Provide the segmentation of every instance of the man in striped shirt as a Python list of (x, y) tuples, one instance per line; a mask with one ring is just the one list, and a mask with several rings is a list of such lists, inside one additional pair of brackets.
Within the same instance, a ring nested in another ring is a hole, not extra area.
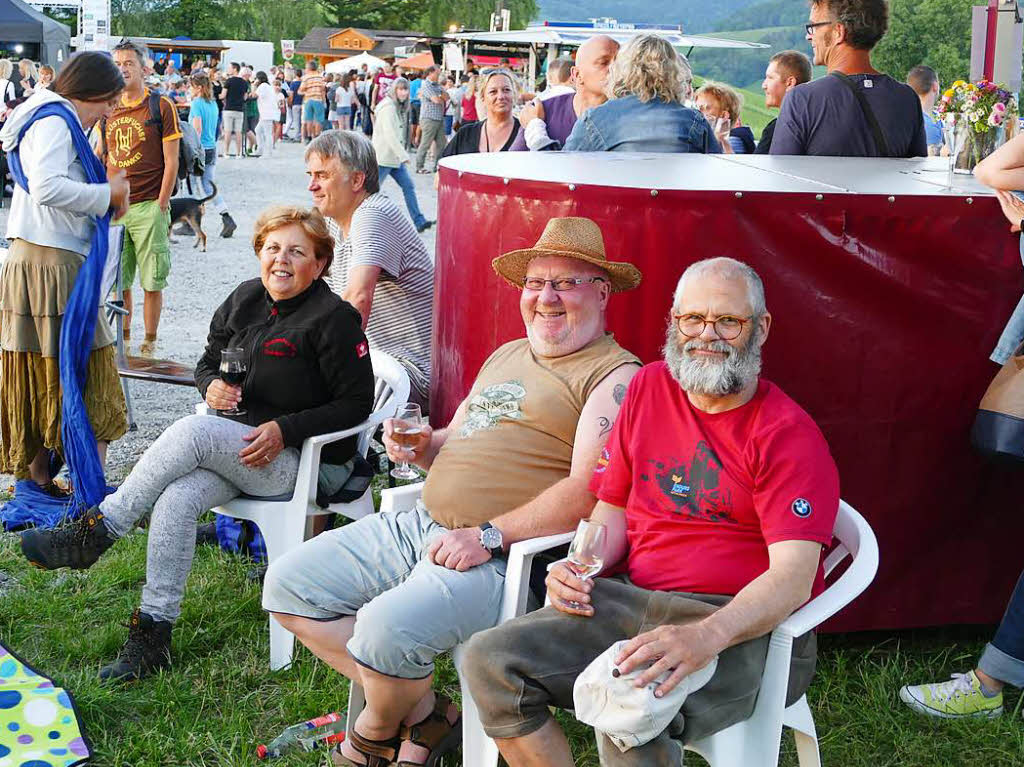
[(319, 73), (316, 61), (311, 59), (307, 64), (307, 71), (302, 77), (298, 92), (303, 98), (303, 106), (302, 127), (303, 137), (310, 141), (320, 135), (325, 115), (325, 105), (326, 87), (323, 76)]
[(322, 213), (335, 240), (335, 256), (327, 282), (336, 293), (361, 312), (364, 329), (371, 347), (395, 357), (405, 368), (411, 381), (410, 399), (427, 411), (430, 381), (430, 339), (432, 316), (434, 265), (412, 222), (391, 199), (379, 193), (379, 172), (373, 145), (367, 137), (354, 131), (330, 131), (315, 138), (306, 149), (305, 159), (314, 206)]

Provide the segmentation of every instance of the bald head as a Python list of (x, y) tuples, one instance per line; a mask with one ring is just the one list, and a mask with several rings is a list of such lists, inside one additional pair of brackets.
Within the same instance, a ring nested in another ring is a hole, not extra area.
[(613, 39), (606, 35), (597, 35), (588, 39), (577, 49), (573, 76), (577, 90), (584, 92), (593, 97), (601, 97), (604, 92), (609, 67), (617, 54), (619, 49), (619, 44)]

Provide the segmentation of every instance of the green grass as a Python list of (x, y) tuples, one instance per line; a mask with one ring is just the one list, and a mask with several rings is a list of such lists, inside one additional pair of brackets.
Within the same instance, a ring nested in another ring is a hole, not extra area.
[[(173, 644), (175, 665), (170, 672), (129, 686), (105, 687), (95, 680), (98, 668), (113, 658), (127, 633), (123, 625), (138, 602), (144, 571), (146, 536), (138, 533), (120, 542), (96, 566), (84, 573), (44, 573), (26, 565), (17, 547), (17, 536), (0, 534), (0, 567), (20, 584), (0, 599), (0, 640), (73, 694), (94, 749), (96, 767), (188, 767), (254, 764), (256, 744), (269, 740), (288, 724), (331, 710), (345, 710), (348, 684), (302, 649), (292, 670), (268, 672), (268, 633), (258, 585), (247, 580), (248, 561), (205, 547), (198, 552)], [(977, 628), (821, 637), (818, 674), (809, 693), (826, 764), (847, 767), (959, 767), (963, 765), (1020, 765), (1024, 759), (1024, 728), (1018, 711), (1021, 699), (1017, 691), (1007, 694), (1008, 713), (995, 721), (947, 723), (918, 716), (898, 702), (897, 689), (907, 682), (934, 681), (971, 667), (992, 629)], [(589, 730), (563, 715), (580, 767), (597, 766), (596, 752)], [(437, 687), (457, 696), (458, 686), (449, 661), (440, 662)], [(323, 755), (301, 754), (276, 762), (284, 767), (323, 764)], [(796, 764), (788, 735), (782, 764)], [(701, 764), (692, 754), (686, 763)]]

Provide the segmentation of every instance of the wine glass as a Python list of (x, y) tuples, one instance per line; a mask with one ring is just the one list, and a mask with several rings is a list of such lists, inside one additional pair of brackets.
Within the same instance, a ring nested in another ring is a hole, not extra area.
[[(247, 371), (247, 357), (245, 348), (235, 348), (226, 348), (221, 351), (220, 376), (223, 381), (232, 386), (242, 387)], [(236, 404), (230, 410), (220, 411), (227, 415), (235, 416), (247, 414), (244, 409), (239, 409)]]
[[(422, 432), (422, 416), (420, 406), (414, 403), (409, 403), (399, 408), (394, 421), (393, 439), (404, 448), (409, 448), (415, 443)], [(419, 473), (409, 465), (409, 461), (403, 461), (400, 465), (390, 471), (391, 476), (402, 480), (415, 480), (420, 478)]]
[[(602, 569), (604, 562), (606, 535), (606, 528), (604, 524), (587, 520), (581, 520), (569, 549), (568, 560), (569, 566), (577, 577), (584, 581), (594, 576)], [(582, 605), (575, 602), (569, 602), (573, 608), (579, 609)]]
[(965, 115), (953, 113), (945, 116), (942, 123), (945, 144), (949, 151), (949, 161), (947, 183), (948, 188), (952, 192), (957, 162), (966, 142), (968, 126), (963, 126), (966, 119)]

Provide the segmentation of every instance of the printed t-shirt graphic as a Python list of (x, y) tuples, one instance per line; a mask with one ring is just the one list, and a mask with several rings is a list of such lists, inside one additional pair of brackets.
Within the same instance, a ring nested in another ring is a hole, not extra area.
[(151, 117), (149, 101), (150, 91), (145, 89), (142, 98), (136, 102), (125, 102), (123, 98), (106, 123), (107, 168), (125, 169), (131, 187), (130, 204), (159, 198), (164, 168), (163, 143), (181, 138), (176, 112), (172, 103), (166, 97), (160, 96), (160, 114), (162, 125), (149, 124)]
[(527, 392), (520, 381), (509, 381), (502, 383), (488, 386), (472, 397), (467, 407), (466, 418), (459, 432), (459, 436), (465, 438), (480, 430), (493, 429), (501, 417), (516, 420), (523, 418), (522, 404)]
[[(822, 434), (811, 418), (774, 384), (762, 379), (751, 402), (733, 410), (712, 414), (697, 410), (661, 361), (645, 367), (630, 384), (618, 418), (589, 485), (600, 500), (625, 509), (629, 547), (627, 574), (636, 585), (646, 589), (732, 595), (769, 568), (767, 545), (788, 540), (807, 540), (829, 545), (839, 502), (838, 473)], [(820, 567), (812, 590), (815, 595), (823, 589), (823, 573)]]

